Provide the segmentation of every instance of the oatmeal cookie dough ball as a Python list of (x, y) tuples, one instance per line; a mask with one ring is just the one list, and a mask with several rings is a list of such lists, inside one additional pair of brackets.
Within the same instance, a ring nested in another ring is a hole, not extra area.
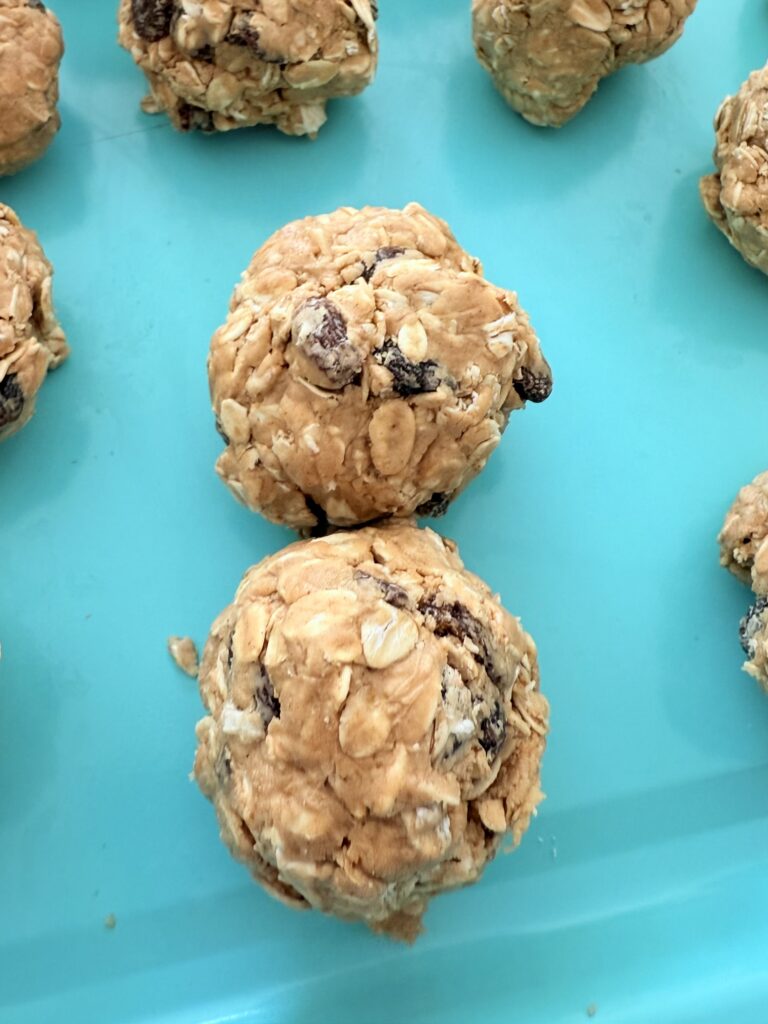
[(215, 621), (201, 661), (200, 688), (209, 715), (199, 723), (195, 775), (204, 793), (215, 803), (224, 842), (274, 896), (295, 907), (314, 907), (404, 939), (416, 938), (427, 902), (435, 894), (476, 881), (508, 832), (517, 843), (541, 797), (539, 771), (548, 725), (548, 704), (540, 692), (535, 644), (482, 581), (464, 568), (453, 542), (404, 522), (295, 543), (246, 572), (233, 603)]
[(443, 513), (453, 496), (479, 472), (498, 443), (511, 411), (548, 397), (553, 382), (535, 334), (515, 295), (484, 280), (482, 266), (459, 246), (446, 224), (413, 203), (403, 210), (342, 208), (331, 214), (297, 221), (278, 231), (254, 256), (231, 300), (229, 318), (213, 337), (208, 364), (213, 407), (226, 444), (216, 469), (237, 498), (270, 519), (302, 530), (359, 524), (379, 517)]
[(768, 596), (768, 471), (758, 475), (752, 482), (741, 489), (727, 514), (718, 538), (721, 564), (750, 586), (758, 596)]
[(36, 395), (49, 369), (54, 369), (65, 359), (69, 352), (63, 331), (55, 315), (52, 302), (52, 269), (34, 232), (23, 227), (17, 216), (10, 207), (0, 204), (0, 442), (24, 426), (34, 412)]
[(178, 0), (121, 0), (119, 10), (119, 41), (146, 74), (151, 92), (142, 105), (147, 112), (166, 111), (175, 127), (183, 131), (198, 129), (209, 132), (270, 123), (286, 134), (314, 136), (326, 120), (326, 101), (336, 97), (356, 95), (369, 85), (375, 74), (378, 49), (375, 21), (377, 10), (375, 0), (201, 0), (195, 4)]
[(716, 172), (701, 179), (700, 191), (707, 213), (747, 262), (768, 274), (768, 66), (752, 73), (736, 95), (726, 98), (715, 117), (716, 144), (714, 154)]
[(536, 125), (561, 126), (579, 112), (593, 95), (601, 79), (627, 64), (644, 62), (663, 54), (681, 35), (686, 17), (692, 13), (697, 0), (524, 0), (473, 0), (473, 35), (478, 58), (492, 76), (497, 88), (510, 105), (528, 120)]
[(61, 125), (56, 105), (59, 95), (58, 72), (63, 50), (61, 27), (55, 15), (39, 0), (0, 0), (0, 175), (12, 175), (39, 158), (47, 148)]

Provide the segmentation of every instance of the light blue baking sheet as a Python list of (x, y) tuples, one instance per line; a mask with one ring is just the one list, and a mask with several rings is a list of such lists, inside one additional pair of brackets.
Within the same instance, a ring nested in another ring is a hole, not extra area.
[[(110, 0), (57, 0), (68, 48), (62, 70), (62, 131), (42, 163), (0, 185), (0, 197), (36, 228), (56, 268), (55, 297), (72, 346), (72, 360), (46, 382), (34, 421), (0, 450), (0, 1018), (4, 1024), (202, 1024), (206, 1022), (567, 1024), (596, 1011), (597, 1024), (764, 1024), (768, 1019), (768, 701), (741, 671), (736, 629), (749, 592), (718, 567), (715, 534), (737, 487), (768, 466), (768, 280), (745, 265), (704, 218), (696, 179), (710, 168), (711, 120), (720, 99), (768, 58), (768, 8), (762, 0), (701, 0), (681, 42), (665, 58), (614, 77), (578, 119), (559, 133), (531, 128), (505, 107), (472, 55), (467, 0), (381, 0), (381, 68), (375, 85), (358, 99), (335, 103), (315, 144), (262, 130), (187, 138), (137, 110), (144, 80), (115, 42), (115, 13)], [(408, 949), (320, 915), (293, 913), (264, 895), (220, 845), (212, 809), (188, 779), (200, 706), (194, 683), (176, 670), (164, 649), (169, 632), (203, 638), (246, 567), (292, 538), (236, 505), (212, 472), (220, 445), (208, 406), (205, 355), (234, 283), (256, 246), (287, 220), (349, 204), (401, 205), (414, 198), (445, 218), (495, 282), (517, 289), (538, 330), (557, 382), (550, 402), (514, 415), (500, 450), (440, 526), (536, 637), (553, 720), (543, 777), (548, 798), (518, 853), (497, 859), (478, 886), (434, 901), (418, 944)]]

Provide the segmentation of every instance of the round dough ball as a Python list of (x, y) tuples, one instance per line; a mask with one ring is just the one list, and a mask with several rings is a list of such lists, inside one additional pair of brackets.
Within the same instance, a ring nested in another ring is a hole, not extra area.
[(201, 661), (200, 688), (209, 715), (199, 723), (195, 775), (204, 793), (215, 803), (224, 841), (271, 893), (293, 906), (318, 908), (401, 938), (414, 939), (430, 896), (476, 881), (508, 832), (517, 843), (541, 797), (539, 771), (548, 725), (548, 704), (539, 691), (536, 645), (483, 582), (464, 568), (453, 543), (406, 522), (295, 543), (246, 572), (234, 601), (215, 621)]
[(747, 262), (768, 274), (768, 132), (768, 65), (763, 69), (752, 73), (736, 95), (728, 97), (720, 107), (715, 119), (716, 143), (714, 157), (717, 172), (701, 179), (700, 190), (707, 213)]
[(214, 411), (227, 446), (217, 461), (217, 471), (236, 497), (271, 520), (305, 530), (363, 523), (380, 517), (443, 513), (452, 497), (479, 472), (498, 443), (511, 411), (548, 397), (553, 382), (536, 337), (515, 295), (485, 281), (480, 263), (461, 249), (446, 224), (412, 203), (403, 210), (343, 208), (329, 215), (306, 218), (283, 227), (255, 254), (231, 300), (229, 317), (212, 339), (208, 370)]
[(60, 126), (60, 117), (56, 107), (59, 95), (58, 71), (63, 49), (61, 27), (55, 15), (39, 0), (0, 0), (0, 176), (13, 174), (37, 160), (47, 148)]
[(538, 125), (561, 126), (579, 112), (591, 98), (601, 79), (627, 64), (644, 62), (663, 54), (680, 36), (686, 18), (692, 13), (697, 0), (498, 0), (473, 0), (473, 35), (478, 58), (492, 76), (497, 88), (510, 105), (529, 121)]
[(119, 41), (145, 73), (151, 90), (142, 107), (149, 113), (165, 111), (178, 130), (222, 131), (261, 124), (273, 124), (285, 134), (314, 136), (326, 120), (325, 103), (331, 98), (355, 95), (369, 85), (375, 74), (378, 49), (375, 21), (377, 10), (375, 0), (214, 0), (194, 4), (177, 0), (121, 0), (119, 11)]
[(757, 595), (768, 595), (768, 471), (760, 474), (749, 484), (741, 489), (727, 514), (718, 538), (721, 553), (720, 562), (740, 579), (751, 586)]
[(768, 693), (768, 597), (760, 597), (750, 609), (740, 623), (740, 636), (742, 647), (748, 658), (743, 667), (744, 671), (758, 681), (762, 688)]
[(69, 352), (64, 333), (55, 315), (52, 302), (52, 269), (34, 232), (24, 227), (11, 207), (0, 204), (0, 442), (12, 435), (30, 419), (34, 411), (36, 395), (49, 369), (54, 369), (65, 359)]

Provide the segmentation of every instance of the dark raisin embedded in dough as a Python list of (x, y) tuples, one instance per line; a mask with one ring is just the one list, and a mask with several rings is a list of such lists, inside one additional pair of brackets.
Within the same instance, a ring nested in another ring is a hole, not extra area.
[(147, 42), (156, 42), (169, 35), (174, 12), (174, 0), (131, 0), (131, 8), (134, 27), (138, 35)]
[(255, 705), (266, 728), (272, 720), (280, 717), (281, 709), (280, 702), (276, 695), (270, 678), (266, 669), (263, 665), (259, 665), (257, 679), (254, 691)]
[(24, 394), (19, 384), (15, 373), (10, 373), (0, 381), (0, 428), (18, 420), (23, 410), (24, 402)]
[(369, 582), (376, 586), (385, 601), (396, 608), (406, 608), (409, 602), (408, 596), (405, 590), (401, 587), (391, 582), (372, 575), (361, 570), (355, 571), (355, 580), (363, 582)]
[(184, 102), (178, 106), (178, 115), (180, 123), (180, 128), (183, 131), (198, 130), (205, 132), (213, 132), (214, 128), (213, 113), (185, 102)]
[(377, 250), (371, 263), (366, 266), (361, 275), (366, 282), (370, 281), (377, 266), (381, 263), (395, 258), (404, 254), (405, 250), (399, 247), (382, 247)]
[(209, 45), (205, 45), (194, 53), (194, 59), (211, 64), (215, 61), (215, 50), (213, 46)]
[(373, 18), (377, 20), (379, 16), (378, 0), (370, 0), (370, 4)]
[(394, 341), (388, 340), (373, 353), (376, 360), (392, 374), (394, 391), (402, 397), (436, 391), (441, 384), (440, 368), (437, 362), (430, 359), (415, 363), (408, 360)]
[(46, 10), (45, 4), (40, 0), (26, 0), (26, 5), (27, 7), (45, 12)]
[(545, 401), (551, 395), (553, 383), (551, 376), (545, 374), (537, 375), (524, 366), (519, 379), (514, 381), (514, 389), (522, 400), (537, 403)]
[(232, 774), (232, 760), (230, 752), (226, 746), (222, 746), (216, 758), (214, 767), (217, 778), (219, 782), (222, 786), (226, 786), (230, 782)]
[(768, 608), (768, 597), (760, 597), (749, 609), (747, 613), (741, 620), (739, 630), (739, 635), (742, 648), (749, 658), (753, 658), (755, 654), (755, 637), (763, 627), (763, 614)]
[(334, 387), (341, 388), (357, 379), (362, 368), (362, 353), (349, 341), (346, 322), (340, 310), (328, 298), (318, 297), (307, 300), (295, 313), (292, 328), (292, 339), (298, 350), (317, 367)]
[(259, 31), (253, 25), (247, 13), (243, 13), (235, 16), (230, 29), (224, 41), (230, 44), (247, 48), (255, 57), (264, 62), (281, 64), (286, 63), (286, 57), (278, 55), (269, 55), (261, 46)]
[(453, 496), (452, 494), (440, 492), (435, 492), (431, 498), (424, 502), (415, 509), (418, 516), (431, 517), (441, 517), (446, 514)]
[(478, 653), (473, 655), (476, 661), (483, 666), (490, 680), (497, 686), (501, 685), (502, 677), (495, 663), (491, 646), (486, 631), (480, 622), (461, 602), (437, 603), (435, 596), (424, 598), (418, 605), (419, 611), (429, 620), (434, 622), (433, 632), (438, 636), (451, 636), (462, 642), (467, 637), (477, 649)]
[(488, 756), (489, 761), (493, 761), (501, 750), (506, 738), (506, 722), (501, 704), (497, 701), (491, 714), (480, 722), (480, 734), (479, 743)]

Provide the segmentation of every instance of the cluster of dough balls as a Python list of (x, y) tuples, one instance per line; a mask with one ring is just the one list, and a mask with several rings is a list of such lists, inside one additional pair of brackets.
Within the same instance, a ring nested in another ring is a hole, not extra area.
[(520, 0), (473, 0), (473, 35), (478, 58), (492, 76), (499, 91), (515, 110), (536, 125), (560, 126), (577, 114), (591, 98), (601, 79), (628, 64), (645, 62), (662, 54), (677, 40), (697, 0)]
[(215, 621), (201, 661), (200, 688), (209, 715), (199, 724), (195, 775), (204, 793), (214, 802), (225, 843), (271, 893), (292, 906), (314, 908), (367, 923), (372, 929), (410, 940), (418, 934), (422, 914), (431, 895), (476, 881), (508, 832), (518, 842), (540, 798), (539, 771), (548, 725), (548, 704), (539, 691), (536, 649), (532, 640), (479, 579), (464, 568), (453, 543), (408, 523), (395, 523), (296, 543), (246, 572), (232, 604)]
[(54, 14), (39, 0), (0, 0), (0, 176), (13, 174), (39, 158), (49, 145), (61, 125), (56, 105), (59, 95), (58, 72), (63, 50), (61, 27)]
[(22, 427), (33, 415), (36, 396), (49, 369), (55, 369), (69, 354), (63, 331), (55, 315), (52, 302), (52, 269), (34, 232), (24, 227), (11, 207), (0, 204), (0, 442)]
[(360, 524), (380, 517), (439, 514), (484, 465), (498, 443), (511, 411), (548, 398), (553, 382), (535, 334), (515, 295), (486, 281), (480, 263), (461, 248), (445, 223), (414, 203), (402, 210), (342, 208), (331, 214), (297, 221), (276, 232), (255, 254), (231, 300), (229, 316), (212, 340), (208, 369), (213, 406), (226, 447), (216, 463), (220, 476), (242, 502), (273, 520), (302, 530)]
[(746, 672), (756, 679), (768, 692), (768, 472), (763, 472), (741, 490), (726, 517), (718, 539), (721, 552), (721, 564), (750, 586), (757, 598), (740, 624), (741, 643), (748, 659), (744, 666)]
[(330, 98), (359, 94), (373, 79), (377, 62), (376, 0), (208, 0), (192, 3), (181, 0), (121, 0), (119, 11), (119, 39), (148, 77), (150, 93), (143, 106), (149, 112), (165, 111), (179, 130), (219, 131), (267, 123), (290, 135), (315, 135), (326, 119), (325, 106)]
[(710, 217), (748, 263), (768, 274), (768, 66), (752, 73), (736, 95), (726, 98), (715, 117), (716, 145), (714, 155), (716, 172), (703, 178), (700, 186), (703, 202)]

